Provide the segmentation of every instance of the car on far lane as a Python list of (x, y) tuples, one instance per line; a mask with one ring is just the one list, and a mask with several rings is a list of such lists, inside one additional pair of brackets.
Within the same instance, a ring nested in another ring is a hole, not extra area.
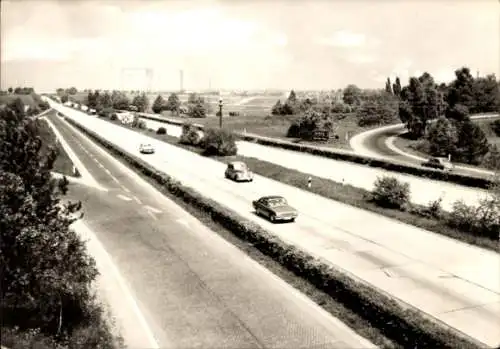
[(286, 199), (281, 196), (273, 195), (271, 196), (265, 196), (253, 201), (252, 203), (255, 210), (256, 214), (267, 218), (274, 223), (281, 221), (286, 221), (293, 222), (297, 218), (298, 214), (297, 210), (289, 205)]
[(425, 167), (442, 170), (445, 171), (452, 171), (453, 169), (453, 164), (450, 163), (447, 159), (434, 157), (429, 159), (421, 164), (424, 168)]
[(151, 154), (155, 153), (155, 149), (154, 148), (151, 144), (147, 144), (141, 143), (139, 147), (139, 149), (140, 153), (145, 154)]
[(245, 181), (249, 182), (253, 181), (253, 173), (249, 169), (245, 163), (240, 161), (234, 161), (228, 163), (225, 172), (225, 177), (233, 180), (238, 182)]

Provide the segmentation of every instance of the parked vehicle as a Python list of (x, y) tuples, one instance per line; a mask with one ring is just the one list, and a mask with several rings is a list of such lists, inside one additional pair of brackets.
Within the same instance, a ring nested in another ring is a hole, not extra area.
[(298, 214), (297, 210), (289, 205), (287, 201), (284, 197), (280, 196), (264, 196), (259, 199), (252, 202), (254, 208), (256, 213), (261, 216), (265, 217), (274, 223), (280, 221), (288, 221), (293, 222), (297, 218)]
[(446, 159), (434, 157), (426, 161), (421, 164), (421, 166), (431, 168), (442, 170), (449, 171), (453, 170), (453, 164), (452, 164)]
[(150, 144), (140, 144), (139, 149), (140, 153), (147, 154), (151, 154), (155, 153), (155, 151), (154, 147)]
[(236, 161), (228, 163), (225, 173), (226, 178), (234, 180), (238, 182), (241, 181), (246, 181), (250, 182), (253, 181), (253, 174), (249, 169), (245, 163), (240, 161)]

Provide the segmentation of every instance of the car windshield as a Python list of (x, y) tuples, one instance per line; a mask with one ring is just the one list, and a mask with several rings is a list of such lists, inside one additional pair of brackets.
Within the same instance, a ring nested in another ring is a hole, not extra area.
[(243, 163), (233, 163), (232, 166), (233, 170), (238, 171), (245, 171), (246, 169), (246, 165)]
[(271, 198), (273, 199), (268, 199), (268, 206), (270, 207), (274, 207), (283, 206), (287, 204), (286, 200), (283, 198)]

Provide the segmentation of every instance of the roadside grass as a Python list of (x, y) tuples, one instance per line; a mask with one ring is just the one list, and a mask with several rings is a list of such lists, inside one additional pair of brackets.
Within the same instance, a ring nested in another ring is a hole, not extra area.
[[(212, 157), (213, 159), (225, 163), (232, 161), (244, 161), (254, 173), (319, 195), (348, 205), (382, 215), (392, 219), (458, 240), (497, 252), (498, 248), (498, 241), (492, 240), (485, 237), (473, 235), (450, 227), (446, 222), (449, 214), (443, 210), (440, 214), (440, 219), (432, 218), (417, 213), (426, 211), (424, 206), (412, 204), (412, 209), (404, 211), (380, 207), (369, 200), (370, 192), (364, 189), (340, 183), (334, 181), (291, 169), (272, 163), (255, 158), (238, 155), (229, 157)], [(201, 155), (203, 150), (191, 145), (180, 144), (178, 138), (170, 135), (158, 135), (155, 130), (139, 129), (104, 118), (108, 121), (129, 129), (145, 134), (167, 143)], [(307, 187), (307, 179), (310, 175), (313, 185), (309, 190)]]
[[(341, 321), (361, 336), (367, 339), (379, 347), (385, 349), (402, 349), (403, 347), (390, 339), (380, 330), (372, 326), (369, 321), (360, 316), (325, 292), (319, 289), (309, 281), (289, 270), (271, 257), (263, 253), (253, 244), (244, 239), (237, 236), (234, 232), (215, 221), (210, 214), (195, 206), (187, 203), (181, 198), (168, 191), (165, 186), (160, 184), (150, 176), (145, 175), (143, 172), (132, 166), (124, 159), (118, 156), (116, 159), (131, 169), (171, 200), (188, 212), (206, 226), (230, 243), (238, 248), (247, 255), (287, 283), (305, 295), (327, 312)], [(109, 121), (130, 129), (135, 130), (164, 141), (177, 145), (178, 139), (172, 136), (164, 135), (157, 135), (155, 129), (154, 132), (144, 129), (135, 129), (122, 124), (118, 121), (112, 121), (105, 119)], [(199, 153), (201, 149), (191, 146), (181, 146), (184, 148)], [(107, 149), (104, 150), (114, 156), (114, 154)]]
[[(262, 111), (258, 113), (246, 113), (246, 115), (241, 114), (240, 116), (223, 118), (223, 126), (227, 129), (236, 132), (245, 132), (262, 136), (276, 138), (302, 144), (315, 145), (340, 149), (351, 149), (349, 142), (353, 136), (360, 133), (378, 127), (360, 127), (355, 113), (340, 113), (336, 114), (335, 133), (339, 138), (333, 138), (326, 142), (310, 142), (302, 140), (298, 138), (290, 138), (286, 137), (288, 129), (293, 121), (297, 120), (300, 117), (296, 115), (290, 116), (272, 116), (268, 111)], [(195, 118), (176, 117), (169, 112), (165, 112), (160, 115), (178, 122), (199, 124), (208, 127), (219, 127), (219, 117)]]
[[(71, 160), (66, 152), (60, 143), (58, 142), (56, 137), (52, 130), (46, 121), (47, 120), (39, 119), (35, 121), (39, 131), (39, 135), (42, 141), (42, 147), (41, 151), (43, 155), (47, 154), (49, 147), (57, 147), (58, 155), (54, 163), (53, 171), (60, 173), (67, 176), (75, 177), (75, 174), (73, 172), (73, 164)], [(77, 170), (76, 178), (80, 176)], [(49, 113), (55, 113), (55, 111), (51, 111)]]

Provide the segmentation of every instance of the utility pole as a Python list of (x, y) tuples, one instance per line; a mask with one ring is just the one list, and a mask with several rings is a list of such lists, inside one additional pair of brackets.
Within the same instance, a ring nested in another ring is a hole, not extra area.
[(182, 93), (184, 89), (183, 88), (183, 70), (180, 70), (180, 93)]
[(223, 104), (223, 100), (221, 95), (219, 98), (219, 127), (222, 128), (222, 116)]

